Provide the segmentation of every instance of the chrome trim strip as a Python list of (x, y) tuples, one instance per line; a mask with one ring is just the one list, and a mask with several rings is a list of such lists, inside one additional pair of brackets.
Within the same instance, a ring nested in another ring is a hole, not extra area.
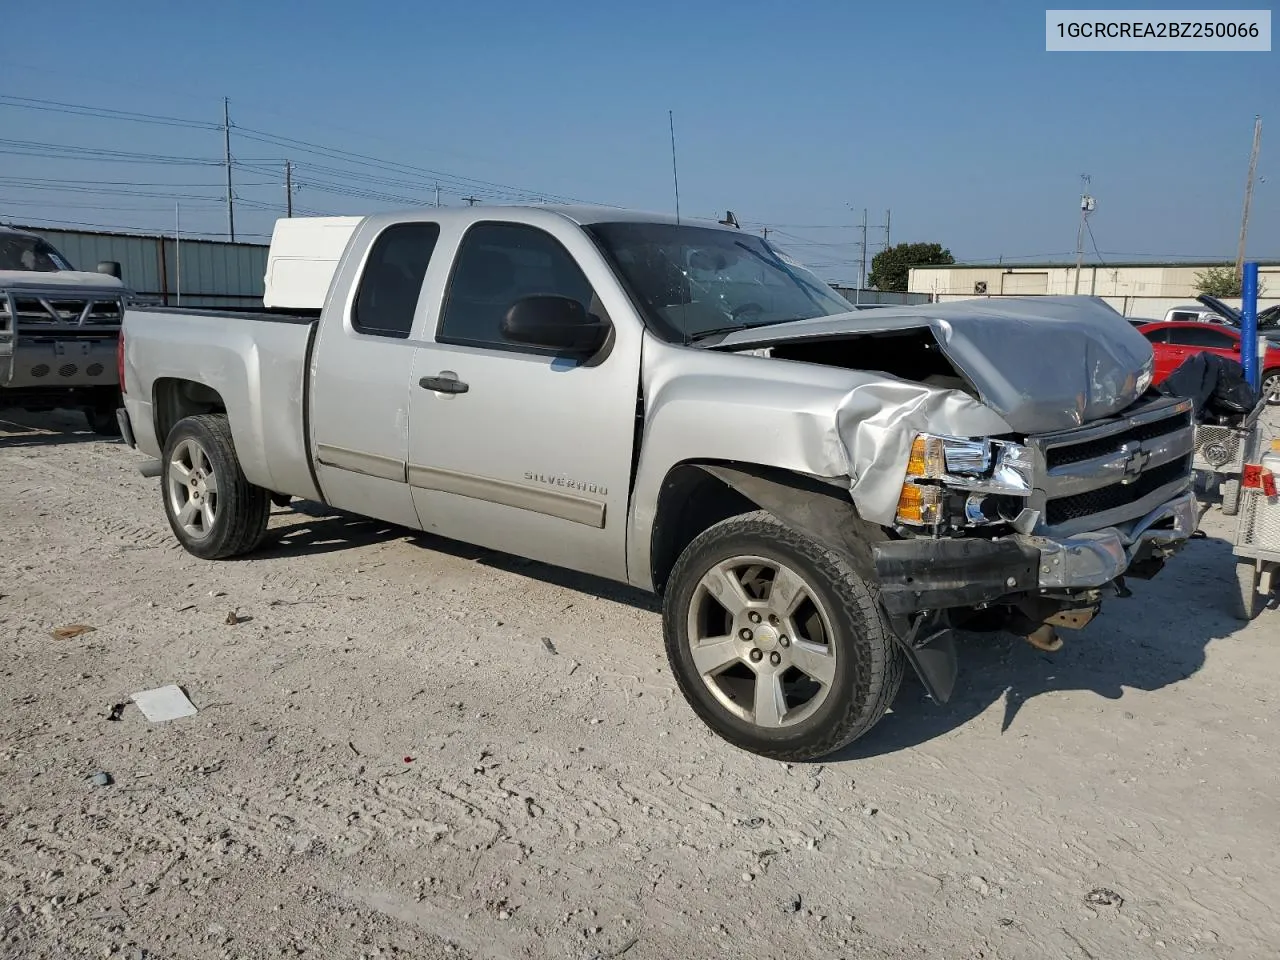
[(1187, 413), (1193, 408), (1190, 400), (1173, 398), (1151, 402), (1145, 409), (1130, 415), (1108, 420), (1092, 425), (1045, 434), (1036, 435), (1034, 439), (1039, 447), (1047, 453), (1050, 449), (1066, 445), (1072, 446), (1107, 437), (1149, 423)]
[(327, 444), (316, 444), (316, 461), (323, 465), (368, 476), (402, 483), (406, 482), (406, 462), (385, 456), (352, 450)]
[(597, 528), (605, 527), (606, 503), (578, 495), (534, 487), (505, 480), (472, 475), (439, 468), (408, 465), (408, 481), (413, 487), (444, 492), (533, 512)]
[(1192, 484), (1192, 477), (1189, 470), (1186, 476), (1161, 487), (1142, 498), (1111, 509), (1088, 515), (1053, 526), (1042, 526), (1038, 534), (1061, 537), (1128, 523), (1158, 508), (1161, 504), (1182, 494)]
[[(1195, 427), (1189, 426), (1142, 443), (1135, 448), (1117, 450), (1110, 454), (1095, 459), (1068, 464), (1048, 471), (1044, 488), (1050, 500), (1092, 491), (1123, 482), (1126, 478), (1126, 464), (1137, 450), (1148, 455), (1142, 466), (1142, 473), (1192, 453), (1194, 448)], [(1139, 475), (1127, 475), (1134, 481)]]

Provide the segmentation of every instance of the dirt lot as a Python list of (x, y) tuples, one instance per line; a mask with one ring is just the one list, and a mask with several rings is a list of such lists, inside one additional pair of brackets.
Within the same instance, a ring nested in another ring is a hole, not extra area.
[[(707, 733), (676, 693), (661, 651), (659, 616), (645, 598), (615, 586), (303, 506), (276, 513), (280, 539), (251, 560), (207, 564), (181, 552), (165, 525), (156, 481), (139, 476), (133, 451), (80, 432), (79, 418), (8, 416), (0, 428), (0, 621), (8, 652), (0, 671), (0, 956), (18, 958), (421, 957), (425, 958), (996, 957), (1273, 957), (1280, 937), (1280, 788), (1276, 765), (1280, 611), (1242, 628), (1228, 613), (1235, 577), (1223, 517), (1211, 511), (1205, 539), (1051, 656), (1006, 637), (967, 640), (957, 698), (941, 709), (910, 679), (884, 723), (840, 758), (792, 767), (740, 753)], [(200, 710), (198, 716), (150, 725), (128, 698), (133, 691), (180, 683)], [(97, 629), (74, 639), (53, 639), (51, 628), (81, 623)]]

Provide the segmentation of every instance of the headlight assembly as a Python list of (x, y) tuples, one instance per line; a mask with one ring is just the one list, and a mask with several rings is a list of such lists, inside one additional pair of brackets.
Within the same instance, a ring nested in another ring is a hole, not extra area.
[[(898, 521), (913, 525), (935, 525), (940, 522), (947, 491), (1025, 497), (1031, 494), (1033, 486), (1033, 463), (1030, 449), (1014, 442), (999, 440), (958, 438), (921, 434), (913, 441), (898, 510)], [(976, 513), (971, 504), (965, 511), (966, 519), (976, 523)]]

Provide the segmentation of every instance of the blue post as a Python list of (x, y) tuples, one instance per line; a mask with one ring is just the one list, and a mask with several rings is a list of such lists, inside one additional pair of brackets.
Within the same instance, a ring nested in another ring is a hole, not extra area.
[(1259, 359), (1257, 353), (1257, 309), (1258, 287), (1258, 262), (1248, 262), (1243, 265), (1241, 325), (1241, 358), (1247, 380), (1255, 390), (1259, 390), (1260, 380)]

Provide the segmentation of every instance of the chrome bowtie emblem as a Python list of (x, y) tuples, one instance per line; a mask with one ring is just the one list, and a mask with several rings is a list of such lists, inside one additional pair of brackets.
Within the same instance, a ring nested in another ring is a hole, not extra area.
[(1124, 475), (1121, 481), (1124, 484), (1130, 484), (1137, 480), (1149, 461), (1151, 455), (1149, 451), (1142, 450), (1139, 443), (1131, 442), (1124, 445), (1121, 449), (1121, 453), (1124, 457), (1123, 464), (1123, 471)]

